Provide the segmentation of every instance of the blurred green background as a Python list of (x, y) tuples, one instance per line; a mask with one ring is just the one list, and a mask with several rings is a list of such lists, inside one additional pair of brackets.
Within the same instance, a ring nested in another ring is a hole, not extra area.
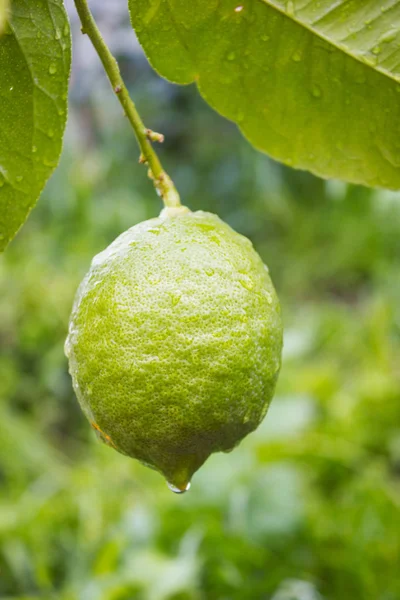
[(90, 51), (86, 45), (77, 55), (72, 80), (70, 117), (62, 162), (26, 225), (0, 260), (0, 599), (85, 600), (399, 600), (400, 591), (400, 195), (321, 180), (277, 165), (251, 148), (234, 126), (208, 109), (193, 87), (177, 88), (156, 77), (129, 37), (126, 47), (116, 44), (122, 37), (110, 28), (109, 35), (146, 124), (167, 136), (160, 154), (188, 206), (213, 211), (251, 239), (269, 267), (282, 303), (285, 325), (284, 361), (277, 393), (264, 424), (231, 454), (213, 456), (195, 477), (189, 494), (175, 497), (156, 473), (98, 443), (78, 407), (67, 370), (63, 347), (73, 295), (93, 256), (131, 225), (156, 215), (161, 207), (143, 168), (137, 164), (138, 152), (134, 138), (100, 70), (78, 59)]

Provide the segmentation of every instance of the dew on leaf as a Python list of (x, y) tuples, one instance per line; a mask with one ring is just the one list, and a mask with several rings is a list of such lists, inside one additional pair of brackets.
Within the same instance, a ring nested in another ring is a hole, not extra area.
[(292, 56), (292, 60), (295, 62), (300, 62), (302, 59), (302, 54), (298, 51), (296, 51)]
[(49, 73), (50, 75), (54, 75), (57, 71), (57, 67), (53, 62), (49, 67)]
[(43, 165), (47, 167), (52, 167), (53, 169), (56, 165), (56, 163), (54, 161), (44, 158), (43, 161)]
[(287, 4), (286, 5), (286, 11), (289, 16), (294, 16), (295, 12), (295, 9), (293, 0), (288, 0)]
[(394, 29), (394, 28), (388, 31), (380, 37), (380, 43), (388, 43), (392, 41), (397, 38), (398, 29)]
[(322, 94), (322, 91), (320, 87), (316, 84), (314, 84), (312, 88), (312, 96), (315, 98), (320, 98)]
[(366, 56), (365, 55), (363, 59), (366, 64), (370, 66), (375, 67), (375, 66), (377, 62), (377, 56), (375, 55), (372, 57)]

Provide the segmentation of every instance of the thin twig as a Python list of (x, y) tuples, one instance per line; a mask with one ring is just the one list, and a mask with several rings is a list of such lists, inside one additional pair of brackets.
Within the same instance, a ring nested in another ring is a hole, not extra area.
[(147, 164), (149, 169), (149, 176), (153, 181), (157, 192), (162, 198), (166, 207), (177, 207), (181, 206), (179, 195), (171, 179), (163, 169), (159, 159), (152, 146), (151, 140), (155, 140), (155, 135), (161, 137), (145, 127), (134, 103), (131, 98), (121, 75), (118, 64), (105, 42), (99, 30), (86, 0), (74, 0), (77, 12), (80, 18), (83, 33), (88, 35), (103, 65), (112, 87), (120, 102), (128, 119), (134, 130), (141, 152), (140, 162)]

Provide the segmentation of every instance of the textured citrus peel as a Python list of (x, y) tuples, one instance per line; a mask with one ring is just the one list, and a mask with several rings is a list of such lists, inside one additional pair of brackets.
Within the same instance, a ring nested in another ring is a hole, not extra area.
[(199, 211), (193, 213), (183, 208), (164, 210), (160, 217), (139, 224), (125, 232), (95, 258), (77, 293), (71, 317), (66, 349), (75, 391), (84, 412), (95, 425), (101, 439), (121, 452), (161, 472), (175, 490), (184, 491), (195, 473), (213, 452), (232, 450), (244, 437), (257, 428), (265, 415), (273, 395), (281, 363), (282, 326), (279, 302), (267, 269), (249, 240), (235, 232), (215, 215)]

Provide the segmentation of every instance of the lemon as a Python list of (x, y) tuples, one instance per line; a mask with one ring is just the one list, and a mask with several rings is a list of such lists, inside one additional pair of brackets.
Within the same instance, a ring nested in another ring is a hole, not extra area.
[(138, 224), (121, 235), (105, 250), (93, 259), (90, 270), (79, 287), (72, 312), (66, 347), (74, 388), (82, 409), (102, 440), (120, 452), (136, 459), (162, 473), (174, 491), (185, 491), (189, 486), (192, 475), (213, 452), (232, 450), (243, 438), (257, 427), (265, 415), (273, 395), (281, 363), (282, 329), (280, 305), (267, 269), (247, 238), (235, 232), (214, 214), (181, 209), (164, 209), (160, 217)]

